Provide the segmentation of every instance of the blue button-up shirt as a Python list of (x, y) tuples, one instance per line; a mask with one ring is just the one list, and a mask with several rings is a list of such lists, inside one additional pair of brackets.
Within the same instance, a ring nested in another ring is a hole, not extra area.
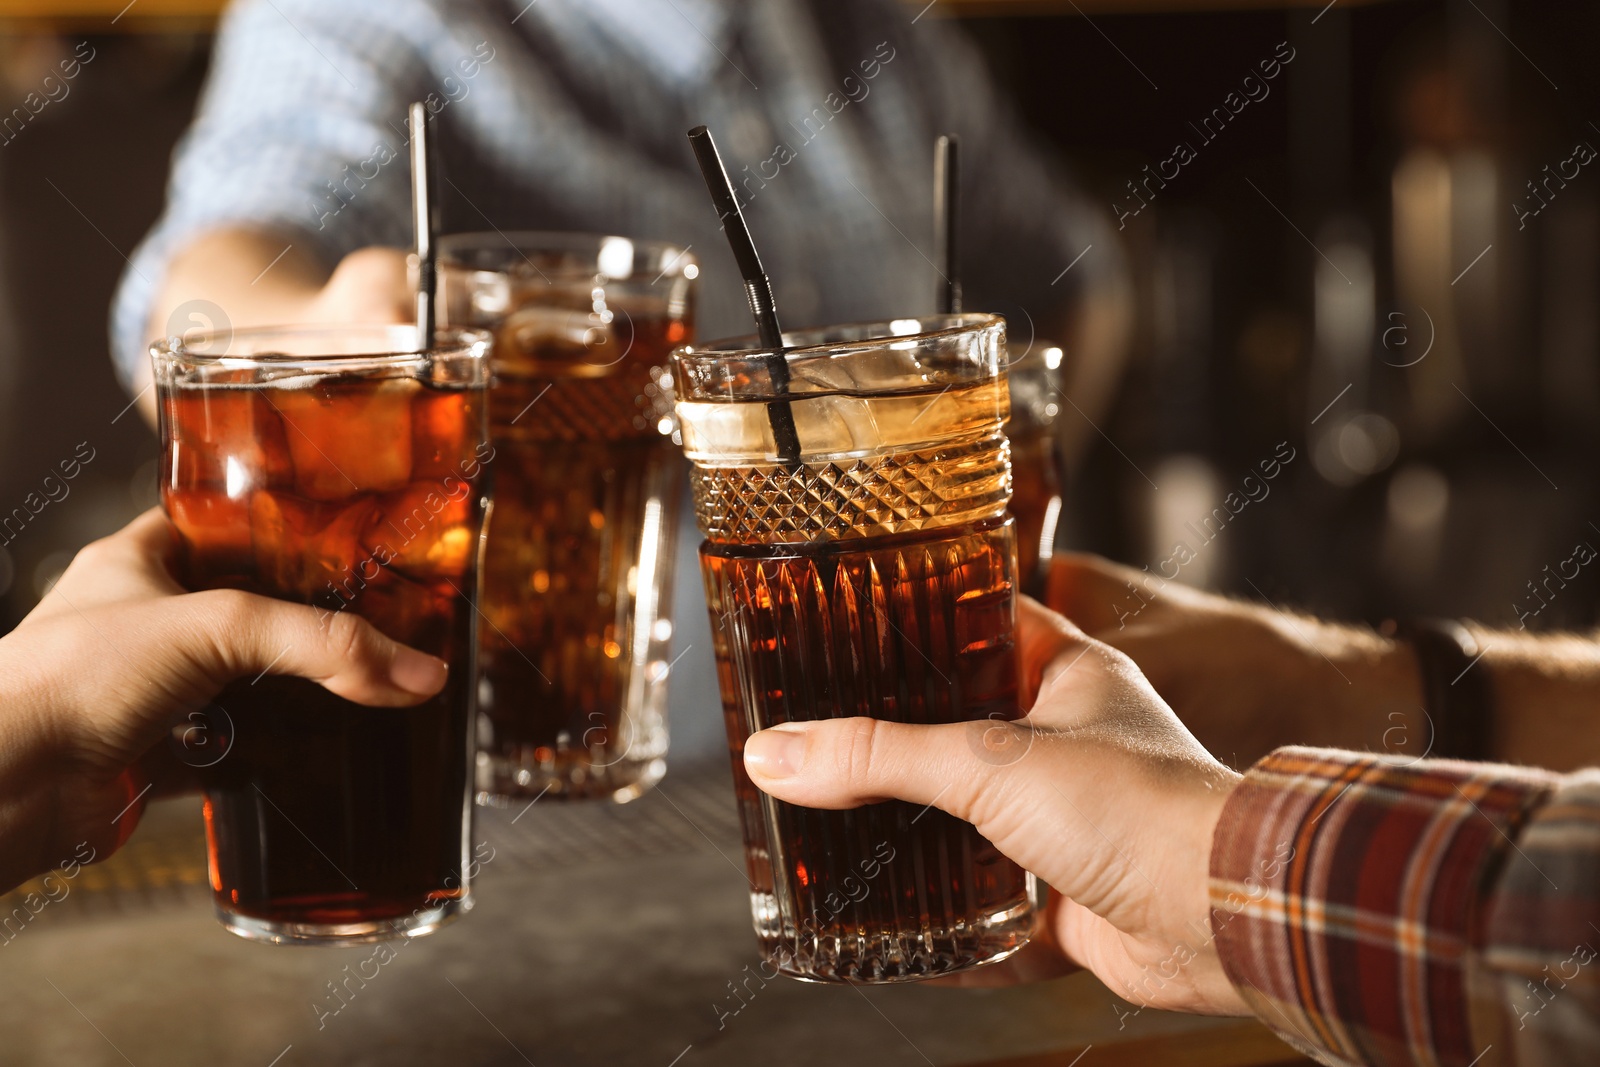
[[(700, 337), (708, 339), (752, 330), (737, 275), (684, 134), (702, 122), (716, 133), (771, 276), (785, 326), (908, 316), (931, 311), (936, 289), (931, 212), (931, 145), (941, 131), (962, 136), (966, 307), (1009, 314), (1016, 337), (1027, 319), (1056, 322), (1077, 286), (1118, 263), (1106, 216), (1070, 196), (1066, 168), (1030, 146), (972, 48), (936, 14), (887, 0), (241, 0), (226, 13), (197, 119), (176, 153), (165, 214), (134, 256), (113, 308), (113, 349), (125, 382), (144, 368), (151, 300), (173, 252), (207, 229), (238, 225), (272, 228), (331, 263), (361, 246), (410, 244), (409, 184), (404, 119), (407, 102), (427, 98), (440, 117), (444, 231), (554, 229), (610, 232), (689, 244), (702, 263)], [(1058, 284), (1059, 273), (1092, 243), (1095, 249)]]

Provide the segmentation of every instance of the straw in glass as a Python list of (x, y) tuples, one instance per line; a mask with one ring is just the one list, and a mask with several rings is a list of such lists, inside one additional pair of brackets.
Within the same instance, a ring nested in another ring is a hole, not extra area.
[[(704, 125), (691, 129), (688, 135), (703, 177), (722, 223), (745, 286), (747, 298), (756, 323), (761, 347), (773, 350), (767, 361), (769, 377), (776, 394), (786, 393), (789, 382), (789, 371), (770, 281), (763, 267), (712, 135)], [(790, 403), (785, 400), (772, 400), (767, 405), (768, 418), (779, 457), (787, 464), (798, 465), (801, 449)]]
[(959, 267), (959, 144), (955, 136), (943, 135), (937, 139), (935, 157), (935, 215), (936, 257), (941, 275), (937, 296), (937, 306), (940, 314), (953, 314), (961, 312), (962, 298)]
[(421, 349), (426, 352), (434, 347), (436, 330), (435, 313), (435, 293), (437, 288), (435, 199), (435, 161), (428, 133), (426, 108), (422, 102), (410, 104), (409, 113), (413, 217), (418, 270), (418, 290), (416, 296), (416, 316)]

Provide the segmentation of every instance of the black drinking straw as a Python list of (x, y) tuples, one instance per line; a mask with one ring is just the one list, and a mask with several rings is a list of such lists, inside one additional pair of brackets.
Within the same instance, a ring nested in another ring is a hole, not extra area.
[(962, 298), (959, 271), (959, 142), (955, 136), (943, 135), (937, 139), (935, 157), (935, 214), (936, 256), (941, 274), (937, 297), (937, 306), (940, 314), (953, 314), (961, 312)]
[[(689, 131), (688, 136), (707, 187), (717, 211), (744, 282), (748, 301), (757, 326), (760, 346), (773, 350), (766, 363), (774, 391), (781, 395), (788, 391), (789, 371), (770, 281), (765, 272), (711, 133), (703, 124)], [(773, 400), (766, 405), (777, 453), (787, 464), (798, 464), (801, 450), (791, 406), (786, 400)]]
[(409, 113), (413, 219), (418, 267), (418, 289), (416, 297), (416, 317), (422, 351), (430, 351), (435, 345), (436, 324), (435, 319), (436, 266), (434, 200), (435, 160), (428, 136), (426, 108), (422, 102), (410, 104)]

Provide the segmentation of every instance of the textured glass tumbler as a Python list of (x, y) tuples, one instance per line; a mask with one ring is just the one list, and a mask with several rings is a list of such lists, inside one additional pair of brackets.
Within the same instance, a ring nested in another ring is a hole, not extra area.
[(1009, 508), (1017, 523), (1020, 580), (1023, 592), (1042, 593), (1046, 568), (1053, 554), (1062, 505), (1061, 462), (1056, 426), (1065, 395), (1061, 389), (1063, 349), (1053, 342), (1037, 338), (1024, 352), (1013, 352), (1007, 370), (1012, 411), (1006, 429), (1012, 452), (1013, 491)]
[[(1004, 959), (1027, 942), (1033, 923), (1033, 877), (1005, 857), (971, 825), (938, 810), (892, 801), (840, 812), (810, 809), (775, 800), (755, 788), (743, 769), (743, 747), (751, 733), (784, 722), (862, 716), (914, 724), (1019, 718), (1014, 533), (1006, 508), (1010, 487), (1003, 321), (994, 316), (964, 315), (857, 325), (789, 334), (782, 357), (739, 340), (675, 352), (679, 417), (703, 543), (701, 557), (745, 842), (756, 932), (767, 960), (784, 974), (812, 981), (886, 982), (934, 977)], [(779, 455), (772, 424), (790, 412), (801, 449), (798, 457)], [(773, 366), (782, 358), (788, 369), (788, 384), (774, 385)]]
[(679, 247), (620, 238), (569, 234), (491, 233), (448, 236), (441, 241), (441, 322), (492, 329), (497, 337), (491, 423), (496, 455), (493, 508), (485, 547), (483, 607), (487, 624), (480, 629), (478, 800), (495, 805), (532, 797), (635, 799), (665, 773), (672, 559), (686, 463), (672, 443), (671, 378), (665, 367), (671, 347), (691, 339), (695, 260)]
[(359, 942), (426, 933), (470, 907), (472, 687), (479, 547), (485, 512), (484, 471), (490, 457), (486, 409), (490, 338), (482, 332), (442, 331), (433, 350), (418, 351), (414, 326), (225, 331), (159, 343), (152, 349), (162, 442), (161, 501), (176, 531), (174, 574), (190, 590), (233, 588), (313, 606), (326, 626), (344, 612), (364, 618), (390, 637), (447, 660), (451, 670), (443, 692), (413, 707), (365, 707), (305, 679), (269, 673), (233, 683), (187, 722), (178, 758), (200, 770), (212, 889), (222, 923), (243, 937), (278, 942)]

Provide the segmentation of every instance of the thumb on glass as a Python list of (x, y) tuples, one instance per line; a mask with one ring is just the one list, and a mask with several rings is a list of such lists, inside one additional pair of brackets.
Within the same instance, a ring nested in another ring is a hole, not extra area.
[[(837, 809), (890, 799), (937, 807), (972, 822), (981, 799), (997, 785), (997, 775), (1018, 765), (1029, 749), (1033, 732), (1029, 722), (992, 719), (935, 725), (909, 724), (856, 717), (780, 724), (752, 735), (744, 745), (744, 764), (754, 784), (779, 799), (807, 807)], [(1093, 646), (1070, 622), (1023, 597), (1019, 609), (1021, 700), (1030, 706), (1039, 690), (1050, 686)]]
[(410, 706), (438, 692), (445, 683), (448, 668), (443, 661), (392, 640), (363, 619), (349, 612), (330, 612), (231, 590), (217, 590), (188, 595), (193, 615), (188, 625), (176, 626), (175, 643), (218, 682), (265, 673), (300, 676), (317, 682), (338, 696), (369, 706)]

